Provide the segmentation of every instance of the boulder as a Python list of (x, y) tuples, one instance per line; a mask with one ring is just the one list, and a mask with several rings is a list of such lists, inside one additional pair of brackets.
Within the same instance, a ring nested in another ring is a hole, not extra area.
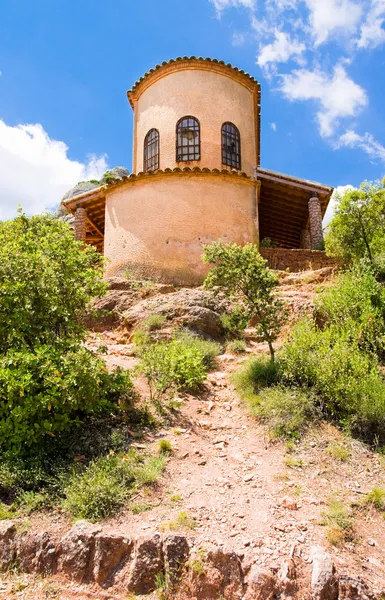
[(132, 328), (140, 325), (142, 321), (152, 314), (160, 314), (166, 317), (168, 325), (184, 327), (204, 336), (218, 339), (224, 334), (221, 322), (221, 313), (228, 309), (228, 303), (220, 296), (215, 296), (210, 292), (197, 288), (195, 289), (184, 289), (161, 296), (142, 300), (123, 313), (124, 322), (126, 326)]
[(367, 586), (363, 580), (359, 577), (354, 577), (345, 575), (341, 575), (339, 579), (338, 586), (338, 600), (371, 600), (375, 597), (370, 592)]
[(95, 545), (93, 561), (93, 577), (101, 586), (106, 587), (113, 584), (116, 573), (122, 569), (130, 557), (133, 545), (130, 539), (123, 536), (112, 534), (100, 533), (95, 536)]
[[(187, 579), (182, 589), (181, 598), (186, 596), (198, 600), (216, 600), (220, 598), (224, 600), (240, 600), (243, 596), (244, 580), (240, 557), (234, 552), (220, 549), (216, 549), (203, 556), (199, 555), (196, 561), (192, 560)], [(193, 566), (199, 561), (200, 569)]]
[(121, 179), (130, 175), (129, 171), (125, 167), (119, 166), (117, 166), (108, 172), (117, 179)]
[[(63, 195), (61, 202), (62, 202), (74, 197), (82, 194), (96, 188), (100, 186), (99, 182), (95, 183), (90, 181), (78, 182), (73, 188), (72, 188)], [(66, 211), (64, 207), (60, 208), (60, 204), (58, 210), (62, 210)], [(62, 214), (58, 216), (63, 216)]]
[(161, 539), (159, 534), (156, 534), (149, 538), (142, 538), (138, 539), (135, 545), (131, 565), (127, 577), (126, 584), (129, 591), (138, 594), (147, 594), (154, 590), (156, 586), (156, 576), (164, 572), (164, 563)]
[(15, 535), (16, 537), (16, 526), (12, 521), (8, 520), (2, 520), (0, 523), (0, 571), (4, 571), (8, 569), (12, 564), (15, 558), (16, 552)]
[(58, 568), (69, 576), (70, 578), (80, 582), (87, 581), (91, 578), (92, 572), (91, 560), (94, 552), (96, 535), (102, 531), (100, 527), (91, 524), (86, 521), (77, 521), (70, 531), (61, 539), (59, 547), (59, 563)]
[(164, 568), (170, 582), (173, 583), (178, 580), (182, 572), (183, 568), (189, 557), (189, 553), (190, 551), (188, 542), (185, 536), (181, 535), (168, 535), (163, 540)]
[(311, 556), (313, 565), (312, 570), (311, 584), (313, 600), (336, 600), (338, 596), (338, 586), (335, 574), (335, 568), (331, 556), (322, 548), (318, 546), (314, 546), (311, 550)]
[(17, 543), (17, 557), (21, 570), (28, 573), (36, 572), (45, 575), (55, 573), (57, 568), (57, 555), (56, 546), (47, 532), (41, 533), (27, 533), (20, 538)]
[(278, 597), (278, 586), (275, 578), (271, 572), (262, 569), (256, 566), (252, 566), (247, 583), (247, 590), (245, 596), (245, 600), (274, 600), (274, 598)]
[(284, 597), (289, 597), (294, 596), (297, 590), (296, 572), (295, 565), (293, 559), (289, 559), (284, 561), (281, 566), (278, 573), (278, 584), (281, 591)]

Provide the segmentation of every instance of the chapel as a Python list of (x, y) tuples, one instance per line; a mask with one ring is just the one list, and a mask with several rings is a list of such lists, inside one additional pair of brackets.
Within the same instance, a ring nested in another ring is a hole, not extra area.
[(225, 242), (266, 244), (266, 239), (277, 248), (320, 250), (323, 242), (322, 219), (333, 191), (332, 187), (286, 175), (262, 168), (260, 164), (261, 145), (260, 136), (261, 91), (259, 83), (244, 71), (216, 59), (185, 57), (165, 62), (146, 73), (126, 94), (134, 114), (132, 174), (114, 177), (102, 185), (64, 200), (62, 205), (75, 216), (75, 235), (78, 240), (95, 245), (106, 257), (107, 275), (130, 273), (189, 284), (200, 281), (208, 268), (201, 261), (202, 245), (221, 239)]

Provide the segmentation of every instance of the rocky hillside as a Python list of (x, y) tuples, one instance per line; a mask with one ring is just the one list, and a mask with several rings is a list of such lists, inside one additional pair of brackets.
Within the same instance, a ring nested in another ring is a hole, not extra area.
[[(134, 502), (113, 517), (94, 525), (83, 521), (73, 524), (61, 510), (32, 512), (26, 525), (22, 519), (0, 521), (0, 566), (4, 569), (17, 564), (19, 568), (0, 581), (0, 591), (7, 598), (117, 598), (150, 597), (207, 600), (266, 600), (289, 597), (322, 600), (380, 598), (385, 588), (385, 523), (375, 503), (363, 502), (374, 488), (385, 488), (383, 457), (326, 422), (310, 427), (300, 441), (287, 443), (271, 439), (265, 427), (255, 419), (237, 395), (231, 375), (251, 355), (267, 352), (251, 327), (246, 332), (246, 353), (236, 354), (227, 350), (220, 314), (229, 308), (224, 299), (199, 289), (179, 289), (154, 283), (112, 279), (108, 294), (94, 306), (104, 314), (90, 320), (89, 346), (106, 345), (106, 363), (132, 369), (138, 360), (132, 336), (152, 314), (163, 316), (156, 334), (160, 339), (170, 337), (175, 327), (184, 327), (222, 343), (222, 352), (197, 395), (179, 394), (178, 407), (155, 429), (145, 429), (140, 438), (127, 428), (131, 446), (156, 454), (160, 440), (168, 440), (170, 450), (166, 468), (156, 486), (139, 490)], [(290, 321), (282, 336), (300, 314), (310, 312), (317, 285), (333, 280), (332, 268), (296, 274), (281, 273), (280, 293), (290, 307)], [(340, 541), (332, 538), (336, 522), (346, 534)], [(146, 382), (138, 374), (135, 384), (145, 396)]]

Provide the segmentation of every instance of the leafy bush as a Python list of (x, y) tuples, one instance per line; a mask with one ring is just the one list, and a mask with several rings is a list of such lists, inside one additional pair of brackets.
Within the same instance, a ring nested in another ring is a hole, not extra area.
[(22, 214), (12, 221), (0, 222), (0, 354), (4, 354), (12, 349), (22, 351), (75, 336), (79, 336), (84, 332), (79, 318), (85, 314), (86, 306), (93, 297), (103, 295), (107, 286), (102, 280), (103, 258), (92, 246), (84, 246), (74, 240), (73, 234), (67, 224), (47, 215), (41, 215), (28, 218)]
[(165, 342), (149, 344), (145, 345), (141, 351), (141, 355), (140, 368), (146, 378), (149, 385), (151, 398), (160, 409), (160, 402), (161, 396), (167, 392), (174, 392), (178, 390), (192, 390), (202, 383), (206, 375), (206, 370), (202, 353), (194, 346), (186, 346), (179, 340), (173, 340), (170, 342)]
[(193, 348), (199, 352), (202, 356), (204, 365), (208, 369), (214, 368), (216, 356), (220, 354), (222, 350), (221, 345), (215, 341), (203, 339), (196, 334), (191, 333), (187, 331), (183, 331), (176, 334), (176, 340), (185, 348)]
[(253, 357), (242, 364), (240, 368), (233, 373), (232, 380), (238, 392), (243, 399), (249, 403), (252, 407), (259, 402), (258, 394), (262, 388), (268, 387), (278, 383), (280, 378), (279, 363), (273, 363), (265, 358), (257, 358)]
[(237, 354), (241, 354), (245, 352), (246, 350), (246, 344), (244, 340), (240, 339), (236, 339), (229, 342), (229, 343), (227, 347), (229, 351)]
[(221, 319), (222, 325), (226, 332), (227, 336), (232, 337), (241, 337), (244, 331), (248, 324), (249, 320), (244, 307), (240, 306), (235, 306), (231, 311), (221, 314)]
[(75, 471), (70, 477), (64, 489), (65, 499), (63, 506), (73, 517), (88, 519), (92, 521), (97, 521), (113, 514), (125, 504), (131, 494), (140, 486), (155, 482), (161, 473), (164, 465), (164, 459), (160, 457), (150, 457), (144, 458), (135, 452), (131, 452), (125, 456), (119, 456), (109, 455), (95, 460), (82, 472)]
[(6, 355), (0, 358), (0, 437), (2, 448), (12, 448), (14, 453), (25, 451), (25, 449), (42, 443), (46, 436), (54, 437), (79, 423), (86, 415), (97, 414), (112, 408), (114, 401), (132, 399), (133, 387), (128, 374), (118, 371), (114, 374), (109, 374), (103, 361), (85, 348), (76, 344), (44, 345), (35, 347), (34, 352), (19, 351), (8, 351)]
[(164, 324), (166, 320), (166, 316), (159, 314), (153, 314), (149, 316), (142, 322), (142, 327), (146, 330), (150, 331), (154, 331), (160, 329)]
[(376, 280), (372, 268), (361, 261), (339, 277), (335, 285), (323, 288), (316, 299), (315, 306), (315, 319), (322, 326), (333, 326), (341, 333), (348, 333), (353, 342), (357, 344), (360, 349), (366, 352), (373, 352), (382, 357), (385, 349), (385, 290)]
[(81, 322), (91, 298), (104, 294), (107, 285), (102, 281), (103, 258), (94, 249), (76, 242), (68, 225), (48, 215), (29, 218), (21, 214), (11, 222), (0, 222), (0, 447), (2, 451), (11, 449), (14, 454), (25, 453), (47, 441), (47, 436), (56, 437), (79, 422), (87, 415), (96, 414), (108, 409), (123, 396), (126, 402), (132, 393), (132, 385), (129, 377), (121, 373), (109, 375), (103, 361), (83, 346), (85, 332)]
[(348, 332), (336, 334), (332, 327), (321, 331), (310, 321), (306, 320), (299, 323), (294, 329), (280, 356), (285, 382), (289, 384), (312, 387), (318, 392), (322, 409), (353, 432), (370, 439), (377, 436), (379, 440), (384, 437), (385, 415), (385, 384), (375, 362), (350, 341)]
[(267, 262), (260, 254), (256, 246), (250, 243), (243, 246), (229, 243), (216, 242), (204, 247), (203, 262), (213, 265), (203, 285), (208, 289), (213, 289), (215, 293), (223, 292), (229, 299), (244, 306), (248, 320), (255, 319), (257, 323), (256, 327), (263, 339), (268, 343), (271, 360), (274, 361), (275, 354), (273, 344), (280, 332), (283, 323), (286, 317), (286, 312), (282, 302), (275, 293), (278, 283), (278, 279), (268, 267)]
[(253, 413), (263, 421), (267, 422), (271, 436), (277, 438), (298, 438), (309, 423), (313, 421), (319, 416), (319, 412), (317, 408), (317, 399), (310, 391), (293, 388), (292, 389), (281, 386), (275, 386), (261, 390), (259, 396), (259, 402), (255, 403)]

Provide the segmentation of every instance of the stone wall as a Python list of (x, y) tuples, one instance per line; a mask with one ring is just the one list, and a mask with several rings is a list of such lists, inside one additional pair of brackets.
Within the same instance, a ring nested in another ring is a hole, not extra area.
[(266, 248), (261, 248), (260, 251), (262, 255), (268, 262), (270, 268), (277, 270), (288, 270), (291, 272), (297, 272), (310, 269), (315, 270), (330, 266), (338, 266), (338, 261), (334, 258), (327, 257), (324, 251), (305, 249)]

